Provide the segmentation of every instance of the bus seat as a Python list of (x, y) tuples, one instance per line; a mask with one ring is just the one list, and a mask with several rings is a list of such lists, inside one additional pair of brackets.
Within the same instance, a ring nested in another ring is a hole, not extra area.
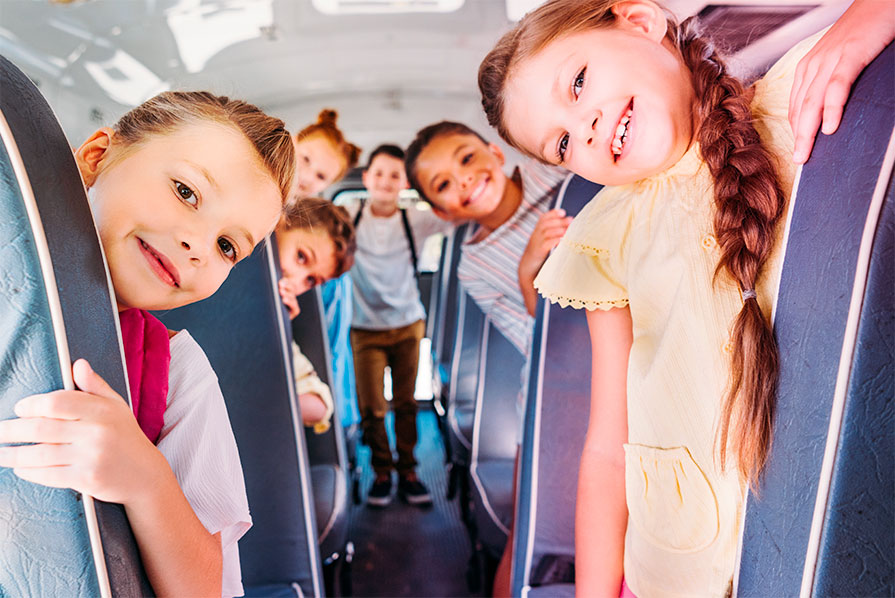
[(238, 543), (245, 596), (291, 595), (320, 596), (324, 594), (309, 463), (291, 364), (291, 338), (286, 328), (287, 319), (277, 289), (276, 249), (269, 237), (247, 258), (238, 264), (218, 291), (205, 301), (156, 314), (171, 330), (187, 329), (205, 351), (218, 377), (240, 453), (253, 526)]
[(462, 244), (467, 237), (469, 225), (463, 223), (446, 236), (446, 243), (443, 253), (445, 257), (444, 269), (439, 282), (439, 313), (435, 328), (435, 336), (438, 341), (433, 340), (433, 347), (436, 352), (434, 356), (433, 375), (437, 378), (433, 387), (440, 389), (443, 402), (450, 394), (450, 386), (455, 340), (458, 333), (460, 285), (457, 276), (457, 271), (461, 255)]
[[(127, 401), (129, 397), (115, 307), (98, 237), (71, 148), (49, 105), (23, 72), (0, 56), (0, 272), (0, 368), (0, 419), (12, 419), (14, 403), (28, 395), (73, 387), (71, 362), (83, 357)], [(9, 469), (0, 469), (0, 594), (4, 596), (51, 595), (80, 596), (137, 596), (151, 593), (123, 507), (102, 502), (66, 489), (54, 489), (21, 480)]]
[(455, 346), (452, 352), (451, 381), (447, 403), (448, 442), (451, 454), (448, 495), (451, 499), (459, 490), (461, 509), (464, 521), (468, 521), (468, 509), (467, 476), (472, 435), (475, 401), (480, 371), (480, 362), (485, 324), (485, 316), (479, 307), (461, 287), (457, 307), (457, 324)]
[(775, 430), (769, 465), (758, 495), (748, 497), (736, 591), (739, 596), (794, 595), (874, 596), (895, 594), (895, 515), (893, 497), (895, 485), (893, 353), (895, 317), (893, 295), (895, 267), (892, 161), (895, 157), (895, 98), (895, 46), (891, 45), (859, 76), (836, 135), (819, 135), (810, 160), (802, 169), (795, 197), (774, 323), (782, 360)]
[[(349, 487), (359, 481), (350, 479), (357, 468), (351, 466), (346, 435), (341, 425), (340, 412), (347, 407), (334, 394), (335, 408), (329, 429), (325, 432), (318, 434), (311, 428), (305, 428), (314, 498), (319, 547), (323, 561), (325, 587), (327, 596), (350, 595), (350, 562), (353, 548), (349, 548)], [(321, 293), (319, 287), (303, 294), (299, 298), (300, 315), (292, 320), (292, 336), (315, 369), (321, 381), (331, 386), (332, 374), (330, 353)]]
[[(531, 369), (527, 392), (517, 489), (511, 595), (518, 596), (574, 596), (574, 585), (562, 582), (574, 582), (574, 524), (578, 470), (589, 415), (591, 365), (590, 342), (584, 310), (566, 309), (539, 298), (532, 344)], [(556, 206), (564, 209), (569, 216), (575, 216), (602, 187), (578, 176), (569, 175), (559, 191)]]
[(474, 527), (476, 545), (493, 564), (499, 560), (505, 546), (513, 515), (513, 480), (516, 451), (516, 438), (519, 425), (518, 403), (521, 383), (520, 373), (525, 365), (525, 358), (486, 316), (478, 387), (476, 391), (470, 465), (470, 476), (473, 483)]

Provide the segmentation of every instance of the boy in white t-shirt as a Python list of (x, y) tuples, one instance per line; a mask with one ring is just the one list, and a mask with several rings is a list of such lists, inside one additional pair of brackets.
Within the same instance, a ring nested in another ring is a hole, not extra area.
[[(416, 421), (417, 407), (414, 394), (419, 355), (419, 343), (424, 334), (425, 311), (420, 299), (417, 281), (417, 256), (427, 237), (451, 228), (429, 210), (398, 207), (400, 190), (407, 188), (402, 149), (393, 145), (381, 145), (372, 152), (362, 179), (370, 198), (349, 210), (355, 223), (357, 248), (351, 274), (353, 285), (353, 309), (351, 340), (354, 357), (358, 400), (365, 443), (371, 448), (373, 467), (376, 477), (366, 499), (369, 506), (384, 507), (390, 503), (392, 485), (391, 472), (394, 468), (399, 474), (398, 493), (408, 504), (431, 505), (431, 497), (415, 473), (416, 462), (413, 452), (417, 439)], [(391, 370), (397, 461), (393, 457), (384, 424), (388, 406), (384, 396), (384, 371), (387, 366)]]

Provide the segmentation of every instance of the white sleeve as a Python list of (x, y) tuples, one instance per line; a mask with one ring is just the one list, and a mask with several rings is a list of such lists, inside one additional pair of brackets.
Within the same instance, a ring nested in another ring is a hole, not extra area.
[(168, 396), (158, 447), (168, 461), (185, 496), (199, 519), (211, 534), (220, 532), (223, 558), (222, 597), (243, 595), (237, 542), (251, 526), (242, 467), (223, 397), (216, 376), (203, 351), (186, 331), (181, 331), (171, 339), (171, 361)]

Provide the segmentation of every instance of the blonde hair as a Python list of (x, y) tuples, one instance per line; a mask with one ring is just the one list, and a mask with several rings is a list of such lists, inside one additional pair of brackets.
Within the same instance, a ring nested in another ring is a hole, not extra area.
[(355, 229), (346, 209), (325, 199), (312, 197), (299, 199), (289, 204), (285, 210), (281, 225), (284, 230), (321, 230), (327, 234), (334, 243), (336, 267), (334, 277), (340, 276), (349, 270), (353, 264), (356, 247)]
[[(729, 73), (711, 41), (702, 36), (694, 17), (679, 25), (669, 16), (667, 38), (674, 44), (692, 77), (697, 104), (698, 124), (695, 139), (714, 180), (714, 230), (722, 252), (714, 274), (728, 273), (745, 292), (754, 290), (759, 274), (773, 247), (775, 225), (781, 216), (784, 200), (771, 154), (764, 148), (752, 121), (750, 106), (743, 84)], [(756, 485), (769, 458), (779, 369), (777, 344), (768, 321), (764, 318), (754, 293), (747, 293), (742, 308), (736, 318), (732, 336), (731, 383), (723, 404), (718, 439), (720, 460), (723, 468), (729, 450), (736, 457), (739, 473)], [(525, 16), (515, 28), (503, 36), (482, 62), (477, 78), (487, 119), (507, 142), (524, 151), (509, 133), (505, 123), (505, 84), (514, 68), (558, 38), (585, 30), (612, 27), (617, 19), (611, 8), (620, 0), (551, 0)]]
[(209, 121), (231, 126), (242, 132), (252, 145), (265, 168), (278, 186), (284, 204), (291, 186), (295, 167), (294, 149), (289, 134), (281, 120), (267, 115), (254, 105), (203, 91), (168, 91), (151, 98), (122, 116), (113, 127), (117, 139), (123, 141), (125, 147), (143, 142), (150, 136), (166, 134), (186, 124)]
[(336, 125), (338, 114), (335, 110), (327, 108), (321, 111), (316, 122), (305, 127), (296, 134), (296, 141), (301, 141), (314, 135), (321, 135), (328, 141), (343, 160), (343, 168), (335, 179), (339, 181), (349, 170), (357, 165), (361, 152), (360, 148), (346, 140), (343, 133)]

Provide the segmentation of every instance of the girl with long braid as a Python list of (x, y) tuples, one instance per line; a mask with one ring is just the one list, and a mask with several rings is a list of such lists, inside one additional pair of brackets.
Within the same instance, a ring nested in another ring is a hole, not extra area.
[(574, 221), (534, 282), (540, 293), (560, 305), (586, 308), (592, 344), (592, 397), (589, 427), (581, 459), (576, 516), (576, 587), (581, 596), (725, 596), (731, 590), (745, 489), (758, 486), (770, 451), (779, 356), (768, 317), (780, 275), (783, 219), (795, 175), (794, 137), (786, 114), (797, 64), (816, 41), (818, 35), (792, 49), (762, 79), (748, 88), (728, 73), (718, 53), (690, 19), (680, 25), (651, 0), (552, 0), (530, 13), (499, 41), (480, 66), (479, 84), (487, 117), (504, 139), (528, 155), (606, 185)]

